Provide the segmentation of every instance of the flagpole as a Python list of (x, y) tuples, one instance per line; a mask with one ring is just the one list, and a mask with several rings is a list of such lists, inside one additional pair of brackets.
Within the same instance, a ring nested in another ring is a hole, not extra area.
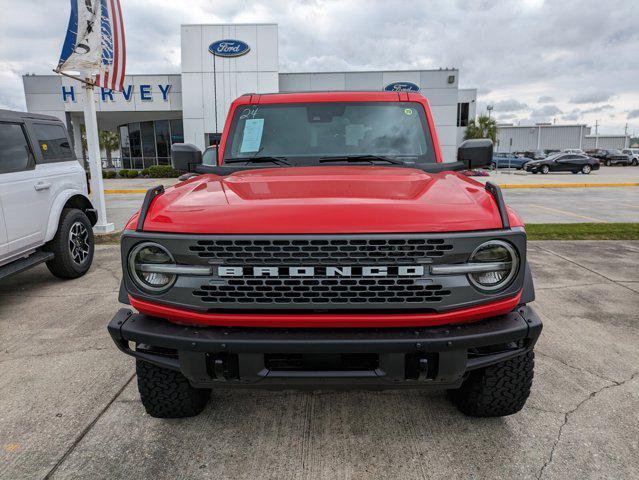
[(90, 169), (91, 179), (91, 192), (93, 203), (98, 215), (98, 220), (93, 230), (97, 233), (109, 233), (114, 231), (114, 223), (107, 223), (104, 189), (102, 174), (102, 170), (96, 112), (94, 96), (94, 86), (92, 81), (88, 80), (84, 82), (83, 89), (85, 93), (84, 106), (84, 114), (88, 152), (88, 161)]

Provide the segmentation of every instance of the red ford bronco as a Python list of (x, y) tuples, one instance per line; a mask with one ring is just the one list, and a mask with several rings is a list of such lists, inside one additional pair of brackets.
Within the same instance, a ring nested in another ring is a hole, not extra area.
[(219, 146), (203, 153), (190, 144), (173, 144), (173, 167), (195, 173), (172, 188), (153, 187), (123, 233), (121, 243), (123, 274), (120, 301), (136, 309), (121, 308), (107, 328), (119, 349), (136, 358), (139, 393), (146, 411), (154, 417), (194, 416), (203, 410), (213, 388), (227, 386), (273, 388), (446, 388), (453, 403), (467, 416), (505, 416), (521, 410), (530, 392), (533, 375), (533, 348), (543, 326), (528, 304), (535, 299), (532, 278), (526, 257), (526, 236), (522, 220), (505, 205), (498, 186), (476, 182), (457, 171), (490, 166), (493, 146), (490, 140), (468, 140), (459, 147), (457, 162), (444, 164), (427, 99), (414, 92), (333, 92), (329, 93), (247, 94), (232, 103)]

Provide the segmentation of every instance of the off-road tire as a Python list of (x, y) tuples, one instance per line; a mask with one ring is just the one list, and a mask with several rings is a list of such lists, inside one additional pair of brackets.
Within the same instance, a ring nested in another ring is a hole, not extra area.
[(513, 414), (522, 409), (530, 393), (533, 378), (534, 364), (534, 354), (532, 351), (525, 354), (486, 368), (472, 372), (459, 389), (448, 391), (449, 397), (457, 408), (464, 414), (474, 417), (499, 417)]
[(192, 387), (186, 378), (179, 372), (173, 370), (162, 368), (147, 362), (136, 360), (136, 368), (138, 388), (142, 403), (147, 413), (155, 418), (179, 418), (195, 416), (204, 410), (210, 396), (210, 389), (199, 389)]
[[(94, 254), (94, 238), (91, 223), (85, 213), (79, 209), (67, 208), (62, 210), (58, 224), (58, 228), (53, 239), (45, 245), (44, 250), (54, 253), (54, 258), (46, 262), (49, 271), (55, 276), (62, 279), (74, 279), (82, 276), (90, 269)], [(69, 246), (69, 239), (71, 234), (71, 230), (77, 223), (81, 224), (86, 231), (87, 238), (86, 242), (88, 249), (86, 256), (80, 263), (76, 263), (73, 258)]]

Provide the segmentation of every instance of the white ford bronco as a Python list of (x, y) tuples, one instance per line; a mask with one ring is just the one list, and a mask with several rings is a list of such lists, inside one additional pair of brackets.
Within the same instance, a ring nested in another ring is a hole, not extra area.
[(4, 110), (0, 110), (0, 279), (44, 262), (53, 275), (65, 279), (76, 278), (85, 274), (91, 266), (94, 249), (93, 227), (97, 220), (97, 214), (90, 201), (86, 173), (76, 158), (70, 144), (65, 126), (59, 119), (49, 116)]

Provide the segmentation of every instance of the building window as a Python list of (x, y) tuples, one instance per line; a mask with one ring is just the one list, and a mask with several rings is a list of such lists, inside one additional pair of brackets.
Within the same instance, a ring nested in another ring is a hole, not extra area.
[[(154, 127), (154, 121), (148, 121), (140, 123), (141, 133), (142, 149), (143, 157), (147, 160), (155, 160), (156, 156), (156, 147)], [(145, 166), (153, 164), (149, 162), (145, 162)]]
[(157, 155), (157, 163), (160, 165), (166, 165), (170, 164), (170, 137), (169, 120), (160, 120), (155, 122), (155, 136)]
[(120, 147), (121, 157), (124, 159), (130, 159), (131, 154), (130, 149), (129, 135), (128, 126), (124, 125), (119, 127), (120, 139)]
[(469, 102), (464, 102), (462, 103), (458, 103), (457, 108), (457, 127), (464, 127), (468, 126), (469, 116)]
[(131, 156), (130, 168), (141, 168), (142, 162), (142, 149), (141, 144), (140, 123), (137, 122), (129, 124), (129, 137)]
[(176, 143), (183, 143), (184, 141), (183, 124), (181, 119), (176, 119), (174, 120), (170, 120), (171, 134), (171, 144)]

